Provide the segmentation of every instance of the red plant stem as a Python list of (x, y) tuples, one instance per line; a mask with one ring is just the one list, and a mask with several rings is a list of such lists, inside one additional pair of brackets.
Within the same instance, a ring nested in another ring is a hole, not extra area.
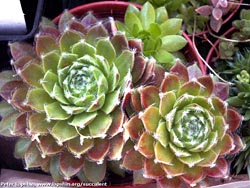
[[(219, 38), (218, 41), (217, 39), (213, 46), (209, 51), (206, 58), (206, 62), (209, 64), (213, 63), (212, 62), (212, 61), (216, 61), (219, 57), (219, 55), (218, 55), (214, 58), (212, 60), (213, 55), (214, 57), (214, 52), (215, 54), (217, 50), (218, 53), (218, 47), (220, 40)], [(233, 27), (228, 30), (222, 35), (221, 36), (221, 37), (225, 37), (226, 36), (235, 30), (235, 28)]]

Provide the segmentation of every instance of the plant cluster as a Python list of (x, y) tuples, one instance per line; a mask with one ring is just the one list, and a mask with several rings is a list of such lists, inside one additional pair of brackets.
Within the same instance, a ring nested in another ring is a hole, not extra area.
[[(66, 10), (56, 24), (44, 17), (41, 23), (33, 44), (23, 41), (9, 43), (13, 69), (0, 72), (0, 95), (4, 100), (0, 100), (0, 134), (7, 137), (18, 137), (14, 155), (25, 160), (26, 169), (39, 168), (51, 174), (55, 182), (76, 177), (85, 182), (104, 182), (109, 170), (123, 177), (126, 172), (133, 172), (134, 184), (156, 181), (159, 187), (166, 188), (198, 186), (206, 183), (209, 178), (225, 178), (229, 176), (230, 164), (226, 158), (235, 155), (243, 149), (243, 142), (237, 132), (242, 122), (242, 116), (229, 105), (237, 107), (239, 100), (241, 106), (246, 107), (244, 112), (239, 110), (246, 120), (250, 119), (249, 108), (250, 85), (249, 78), (250, 66), (246, 67), (246, 53), (238, 63), (228, 64), (237, 76), (232, 76), (237, 82), (238, 96), (229, 98), (229, 85), (218, 81), (209, 75), (204, 75), (196, 63), (187, 61), (181, 51), (188, 41), (182, 36), (182, 19), (178, 16), (172, 18), (167, 8), (189, 14), (196, 11), (184, 6), (188, 2), (196, 6), (201, 5), (195, 1), (154, 1), (146, 2), (140, 10), (132, 4), (128, 6), (123, 22), (111, 18), (99, 19), (90, 12), (81, 18), (76, 17)], [(229, 6), (227, 1), (214, 1), (212, 13), (221, 21), (220, 10)], [(250, 156), (248, 150), (244, 157)]]
[(228, 93), (228, 85), (222, 83), (214, 82), (210, 76), (203, 76), (196, 64), (187, 68), (183, 64), (177, 63), (164, 78), (160, 87), (148, 86), (136, 88), (131, 91), (130, 97), (126, 99), (131, 101), (126, 103), (125, 109), (134, 109), (129, 121), (125, 124), (125, 128), (128, 132), (130, 137), (135, 144), (135, 146), (126, 152), (122, 165), (126, 168), (143, 174), (145, 178), (157, 179), (160, 187), (181, 187), (187, 185), (195, 186), (204, 180), (207, 176), (215, 178), (219, 177), (224, 178), (229, 175), (229, 166), (224, 157), (226, 155), (238, 153), (242, 148), (243, 144), (239, 136), (233, 132), (239, 127), (241, 121), (241, 117), (235, 110), (228, 108), (224, 101), (227, 97)]

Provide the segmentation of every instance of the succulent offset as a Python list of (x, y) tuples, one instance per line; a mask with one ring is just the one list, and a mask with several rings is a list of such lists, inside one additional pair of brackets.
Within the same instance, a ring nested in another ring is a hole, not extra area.
[[(3, 71), (0, 75), (0, 94), (5, 101), (0, 101), (1, 112), (0, 134), (9, 137), (15, 136), (19, 137), (16, 147), (15, 156), (24, 159), (26, 168), (42, 167), (43, 170), (51, 173), (56, 182), (76, 175), (91, 182), (100, 182), (104, 177), (106, 172), (107, 160), (114, 161), (120, 160), (123, 146), (125, 142), (124, 133), (122, 127), (125, 117), (119, 106), (124, 90), (131, 80), (131, 70), (136, 63), (134, 51), (130, 50), (129, 44), (124, 34), (117, 32), (112, 19), (99, 21), (90, 13), (80, 20), (75, 18), (67, 11), (61, 16), (57, 28), (50, 20), (44, 19), (35, 41), (35, 49), (30, 43), (18, 42), (10, 44), (11, 53), (13, 58), (14, 71)], [(133, 41), (134, 46), (137, 41)]]
[(134, 38), (141, 39), (143, 43), (143, 54), (147, 56), (151, 56), (155, 58), (157, 62), (163, 65), (168, 69), (175, 64), (176, 55), (175, 52), (179, 52), (187, 43), (186, 39), (181, 35), (182, 19), (176, 18), (169, 18), (167, 11), (165, 7), (160, 7), (156, 9), (153, 6), (150, 2), (146, 2), (140, 10), (132, 4), (129, 5), (124, 17), (124, 23), (117, 21), (116, 24), (119, 30), (124, 31), (128, 39)]
[(187, 68), (180, 63), (176, 63), (165, 76), (160, 87), (152, 86), (143, 86), (131, 90), (127, 97), (123, 107), (125, 111), (132, 108), (134, 110), (131, 114), (130, 119), (124, 126), (135, 146), (127, 151), (123, 159), (123, 167), (138, 173), (142, 173), (144, 177), (158, 180), (159, 187), (185, 187), (194, 186), (203, 180), (207, 177), (220, 178), (224, 178), (229, 175), (229, 165), (224, 156), (237, 153), (243, 146), (241, 139), (234, 131), (238, 128), (241, 122), (242, 118), (235, 110), (228, 108), (225, 100), (228, 95), (228, 85), (215, 81), (208, 75), (202, 75), (197, 65), (193, 65)]

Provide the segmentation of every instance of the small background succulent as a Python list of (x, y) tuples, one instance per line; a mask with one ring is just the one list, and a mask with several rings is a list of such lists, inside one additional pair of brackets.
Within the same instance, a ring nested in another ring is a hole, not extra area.
[(232, 2), (225, 0), (212, 0), (208, 2), (211, 4), (209, 5), (203, 5), (197, 8), (196, 11), (198, 13), (204, 16), (209, 16), (209, 24), (212, 30), (218, 33), (223, 23), (223, 16), (227, 15), (234, 6), (233, 7), (233, 2)]
[(244, 51), (244, 47), (245, 48), (249, 47), (249, 44), (247, 42), (250, 36), (250, 11), (245, 9), (241, 9), (240, 14), (240, 18), (232, 22), (232, 26), (230, 33), (229, 32), (227, 36), (224, 36), (231, 39), (224, 40), (222, 37), (219, 43), (219, 50), (218, 48), (219, 53), (219, 55), (218, 53), (220, 59), (233, 59), (233, 57), (236, 53), (240, 51)]
[[(194, 31), (194, 25), (195, 25), (197, 33), (201, 31), (203, 31), (206, 26), (207, 21), (209, 20), (207, 16), (204, 16), (199, 14), (194, 10), (197, 8), (208, 3), (208, 0), (197, 1), (195, 0), (178, 0), (174, 1), (170, 0), (163, 0), (159, 1), (155, 0), (150, 0), (149, 2), (156, 8), (163, 6), (165, 6), (167, 10), (169, 17), (173, 17), (182, 19), (183, 20), (182, 29), (191, 35)], [(130, 0), (133, 2), (140, 3), (138, 4), (143, 4), (148, 1), (142, 0)], [(196, 26), (195, 24), (196, 21)]]
[(167, 11), (165, 7), (160, 7), (155, 9), (151, 3), (147, 2), (143, 5), (141, 10), (137, 9), (134, 5), (130, 4), (125, 14), (124, 23), (120, 22), (116, 22), (117, 27), (120, 31), (124, 31), (129, 39), (133, 38), (137, 38), (142, 40), (143, 44), (143, 54), (148, 57), (151, 56), (155, 58), (157, 62), (161, 64), (168, 69), (175, 63), (176, 56), (177, 56), (176, 52), (180, 51), (187, 43), (186, 39), (181, 35), (182, 20), (178, 18), (169, 18)]
[(23, 158), (27, 169), (40, 167), (45, 171), (50, 173), (56, 182), (61, 181), (65, 178), (70, 178), (77, 175), (82, 181), (99, 182), (105, 178), (107, 168), (111, 168), (119, 174), (125, 174), (119, 167), (119, 161), (122, 155), (125, 139), (122, 125), (126, 119), (119, 106), (122, 97), (126, 87), (131, 81), (131, 70), (134, 66), (135, 54), (131, 49), (125, 35), (120, 33), (115, 29), (113, 20), (99, 20), (90, 13), (79, 20), (66, 10), (61, 17), (57, 26), (48, 19), (44, 19), (40, 26), (38, 35), (36, 36), (34, 45), (24, 42), (11, 43), (10, 48), (13, 59), (12, 63), (14, 70), (5, 71), (0, 73), (0, 94), (4, 100), (0, 102), (1, 115), (2, 119), (0, 123), (0, 134), (9, 137), (19, 137), (15, 150), (15, 157)]
[(234, 110), (228, 107), (225, 101), (228, 95), (228, 85), (223, 83), (217, 82), (207, 75), (203, 76), (199, 68), (195, 64), (187, 68), (182, 63), (176, 63), (165, 76), (160, 87), (152, 86), (146, 86), (133, 89), (128, 97), (124, 98), (130, 101), (125, 103), (124, 110), (128, 112), (130, 120), (125, 124), (125, 128), (128, 132), (131, 140), (135, 144), (125, 154), (122, 164), (124, 168), (134, 171), (137, 177), (142, 177), (157, 180), (159, 187), (169, 188), (176, 187), (186, 187), (193, 186), (206, 181), (206, 177), (221, 178), (226, 178), (229, 174), (229, 165), (225, 158), (225, 156), (237, 153), (244, 147), (240, 137), (234, 132), (240, 125), (242, 117)]

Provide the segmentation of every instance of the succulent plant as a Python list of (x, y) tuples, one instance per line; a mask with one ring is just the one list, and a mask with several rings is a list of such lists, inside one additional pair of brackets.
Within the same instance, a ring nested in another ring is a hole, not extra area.
[[(39, 32), (35, 39), (34, 48), (31, 43), (21, 42), (10, 43), (10, 48), (13, 59), (12, 63), (14, 70), (5, 71), (0, 73), (0, 94), (4, 100), (0, 101), (1, 111), (0, 134), (9, 137), (18, 137), (15, 154), (19, 158), (24, 158), (27, 169), (40, 167), (45, 171), (51, 173), (55, 181), (61, 181), (64, 177), (69, 178), (76, 175), (87, 181), (98, 182), (104, 178), (106, 172), (107, 160), (114, 161), (120, 161), (123, 146), (125, 142), (124, 133), (121, 128), (126, 119), (119, 105), (125, 89), (131, 81), (131, 70), (136, 63), (134, 51), (129, 47), (129, 43), (123, 33), (116, 32), (113, 19), (98, 20), (90, 13), (79, 20), (66, 10), (61, 17), (57, 26), (47, 19), (42, 22)], [(135, 40), (132, 45), (137, 45)]]
[(212, 5), (203, 5), (197, 8), (196, 11), (198, 13), (204, 16), (209, 16), (210, 19), (209, 24), (212, 30), (216, 32), (218, 32), (220, 29), (223, 23), (223, 21), (222, 17), (228, 13), (232, 8), (232, 2), (230, 2), (226, 0), (211, 0), (210, 3)]
[(133, 109), (133, 113), (130, 113), (129, 121), (124, 126), (134, 144), (126, 153), (123, 159), (122, 167), (133, 171), (137, 174), (141, 174), (146, 178), (158, 180), (159, 187), (169, 188), (170, 187), (185, 187), (194, 186), (207, 177), (220, 178), (226, 178), (229, 174), (229, 165), (225, 158), (225, 155), (234, 154), (241, 150), (243, 146), (241, 139), (234, 131), (238, 128), (241, 122), (242, 118), (236, 111), (228, 107), (225, 101), (228, 95), (229, 90), (228, 85), (223, 83), (214, 81), (210, 75), (203, 75), (197, 65), (195, 64), (187, 68), (181, 63), (177, 62), (165, 76), (160, 87), (152, 86), (143, 86), (133, 89), (124, 99), (123, 107), (125, 111)]
[(240, 12), (240, 19), (236, 20), (235, 19), (232, 23), (232, 25), (238, 30), (234, 33), (233, 38), (235, 38), (239, 40), (244, 40), (249, 39), (250, 35), (250, 10), (244, 9), (243, 8)]
[(134, 38), (141, 39), (143, 43), (143, 54), (148, 57), (151, 56), (155, 58), (157, 62), (163, 65), (168, 69), (175, 63), (175, 57), (174, 53), (182, 49), (187, 43), (186, 39), (181, 35), (182, 20), (178, 18), (168, 18), (168, 14), (165, 7), (160, 7), (156, 9), (153, 6), (150, 2), (146, 2), (142, 7), (141, 11), (133, 5), (129, 5), (124, 18), (124, 23), (117, 21), (116, 24), (119, 30), (125, 32), (128, 39)]

